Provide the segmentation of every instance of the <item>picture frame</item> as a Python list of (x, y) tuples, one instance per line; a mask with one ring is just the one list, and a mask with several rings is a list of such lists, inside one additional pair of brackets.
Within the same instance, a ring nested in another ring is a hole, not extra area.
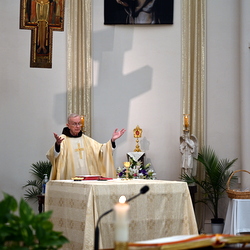
[(174, 0), (104, 0), (104, 25), (117, 25), (121, 24), (132, 25), (152, 25), (169, 24), (173, 24), (173, 20), (174, 14), (173, 15), (174, 7)]

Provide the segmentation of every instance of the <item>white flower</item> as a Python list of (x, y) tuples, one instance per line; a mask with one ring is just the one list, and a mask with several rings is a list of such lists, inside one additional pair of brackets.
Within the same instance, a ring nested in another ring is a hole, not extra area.
[(142, 165), (142, 161), (138, 161), (137, 163), (136, 161), (136, 166), (140, 166), (139, 167)]

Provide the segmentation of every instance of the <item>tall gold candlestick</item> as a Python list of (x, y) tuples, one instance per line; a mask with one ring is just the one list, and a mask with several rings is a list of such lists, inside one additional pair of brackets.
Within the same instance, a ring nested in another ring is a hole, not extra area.
[(136, 146), (134, 150), (134, 152), (141, 152), (141, 150), (139, 144), (139, 139), (137, 138), (141, 138), (142, 134), (142, 130), (137, 124), (137, 127), (133, 130), (134, 136), (135, 139), (136, 137)]

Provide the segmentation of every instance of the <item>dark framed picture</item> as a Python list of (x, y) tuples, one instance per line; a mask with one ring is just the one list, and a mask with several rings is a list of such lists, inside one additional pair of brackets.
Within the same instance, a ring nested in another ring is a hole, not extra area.
[(142, 24), (146, 25), (157, 24), (173, 24), (173, 20), (174, 0), (104, 0), (104, 25), (125, 24)]

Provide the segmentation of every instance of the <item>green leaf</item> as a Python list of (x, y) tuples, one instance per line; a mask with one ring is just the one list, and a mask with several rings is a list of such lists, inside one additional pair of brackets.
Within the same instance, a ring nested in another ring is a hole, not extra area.
[[(0, 202), (0, 207), (1, 211), (0, 216), (2, 219), (0, 225), (0, 249), (16, 250), (20, 249), (31, 250), (42, 249), (46, 250), (51, 249), (58, 249), (65, 243), (69, 241), (59, 232), (53, 231), (53, 224), (50, 220), (50, 218), (52, 211), (47, 212), (39, 214), (35, 214), (25, 200), (21, 199), (18, 207), (17, 201), (11, 195), (4, 194), (4, 200)], [(19, 215), (15, 214), (18, 209)]]
[(24, 224), (25, 223), (28, 224), (32, 222), (34, 216), (34, 212), (27, 203), (28, 202), (26, 202), (22, 199), (21, 198), (19, 209), (20, 218)]
[(28, 225), (23, 224), (21, 228), (20, 229), (20, 233), (22, 238), (22, 242), (24, 242), (24, 244), (28, 246), (32, 246), (34, 244), (35, 234), (34, 236), (32, 228)]
[(3, 193), (4, 197), (4, 201), (3, 199), (0, 203), (0, 224), (5, 223), (9, 220), (11, 216), (11, 212), (15, 212), (17, 210), (18, 206), (18, 204), (14, 197), (9, 195), (5, 193)]

